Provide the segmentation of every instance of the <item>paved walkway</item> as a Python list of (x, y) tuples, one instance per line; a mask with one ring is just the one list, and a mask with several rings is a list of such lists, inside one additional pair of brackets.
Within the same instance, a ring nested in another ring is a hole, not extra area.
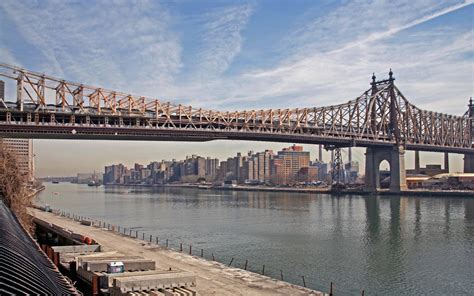
[(52, 213), (40, 211), (36, 209), (32, 209), (32, 214), (39, 219), (94, 239), (102, 246), (102, 251), (117, 251), (125, 255), (140, 256), (149, 259), (155, 260), (157, 269), (167, 270), (171, 267), (174, 270), (180, 270), (193, 272), (196, 276), (197, 280), (197, 285), (196, 290), (199, 295), (314, 295), (323, 296), (325, 294), (285, 282), (240, 269), (229, 267), (221, 263), (210, 261), (194, 256), (174, 251), (125, 236), (103, 229), (82, 225), (67, 218), (58, 216)]

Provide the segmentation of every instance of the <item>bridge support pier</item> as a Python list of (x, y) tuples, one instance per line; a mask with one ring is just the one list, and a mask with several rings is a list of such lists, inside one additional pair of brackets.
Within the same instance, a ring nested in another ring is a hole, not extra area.
[(444, 171), (445, 169), (446, 173), (449, 173), (450, 172), (449, 163), (449, 154), (450, 153), (446, 152), (444, 154)]
[(405, 152), (403, 147), (395, 146), (392, 148), (379, 148), (371, 147), (367, 148), (366, 153), (365, 182), (365, 190), (369, 192), (377, 192), (380, 188), (380, 171), (379, 167), (381, 162), (385, 159), (390, 165), (390, 192), (399, 192), (403, 190), (407, 190), (405, 164)]
[(470, 154), (465, 154), (464, 157), (464, 173), (474, 173), (474, 155)]
[(420, 154), (418, 150), (416, 150), (415, 153), (415, 173), (418, 174), (420, 173)]

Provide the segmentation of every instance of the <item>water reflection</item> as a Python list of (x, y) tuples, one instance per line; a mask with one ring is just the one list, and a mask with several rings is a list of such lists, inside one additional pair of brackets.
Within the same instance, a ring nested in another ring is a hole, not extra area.
[(464, 208), (465, 212), (464, 216), (465, 218), (464, 223), (465, 221), (465, 228), (464, 226), (465, 232), (465, 237), (467, 242), (473, 243), (474, 241), (474, 200), (472, 199), (466, 199), (464, 202)]
[(372, 244), (372, 245), (377, 243), (379, 237), (380, 227), (380, 217), (379, 198), (375, 196), (369, 196), (365, 198), (366, 220), (366, 229), (368, 241), (367, 243)]
[(420, 200), (421, 199), (417, 198), (415, 200), (415, 223), (414, 232), (415, 236), (414, 237), (415, 241), (418, 241), (421, 236), (421, 221), (422, 217), (420, 204)]
[(450, 200), (448, 199), (447, 198), (444, 202), (445, 207), (444, 210), (445, 223), (444, 232), (445, 237), (448, 241), (450, 238), (450, 223), (451, 225), (450, 218)]

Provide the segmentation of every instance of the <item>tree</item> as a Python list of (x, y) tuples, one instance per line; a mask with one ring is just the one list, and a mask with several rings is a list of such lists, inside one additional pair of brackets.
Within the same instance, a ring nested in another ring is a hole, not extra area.
[(13, 153), (10, 152), (5, 146), (0, 143), (0, 197), (18, 218), (20, 222), (27, 231), (31, 232), (33, 228), (32, 218), (27, 214), (27, 207), (32, 204), (33, 195), (29, 195), (26, 188), (26, 176), (22, 176), (18, 167), (17, 160)]

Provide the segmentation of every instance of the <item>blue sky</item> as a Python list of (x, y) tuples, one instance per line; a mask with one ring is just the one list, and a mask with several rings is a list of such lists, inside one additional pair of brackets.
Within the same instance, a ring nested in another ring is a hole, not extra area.
[[(473, 1), (311, 1), (307, 0), (225, 1), (18, 1), (2, 0), (0, 4), (0, 61), (76, 81), (136, 94), (209, 108), (232, 110), (239, 109), (319, 106), (345, 102), (358, 96), (367, 89), (372, 71), (380, 78), (385, 77), (390, 67), (394, 70), (398, 86), (411, 102), (425, 109), (463, 115), (469, 97), (474, 93)], [(174, 157), (181, 158), (194, 152), (224, 158), (236, 152), (267, 147), (277, 149), (285, 145), (277, 144), (238, 142), (187, 144), (165, 143), (57, 142), (35, 141), (40, 174), (58, 174), (67, 167), (74, 167), (68, 173), (101, 168), (104, 164), (121, 160), (128, 163)], [(91, 161), (71, 162), (78, 144), (82, 151), (95, 151)], [(53, 156), (65, 162), (64, 169), (49, 166)], [(144, 151), (138, 155), (131, 156), (138, 146)], [(114, 149), (113, 157), (99, 152)]]

